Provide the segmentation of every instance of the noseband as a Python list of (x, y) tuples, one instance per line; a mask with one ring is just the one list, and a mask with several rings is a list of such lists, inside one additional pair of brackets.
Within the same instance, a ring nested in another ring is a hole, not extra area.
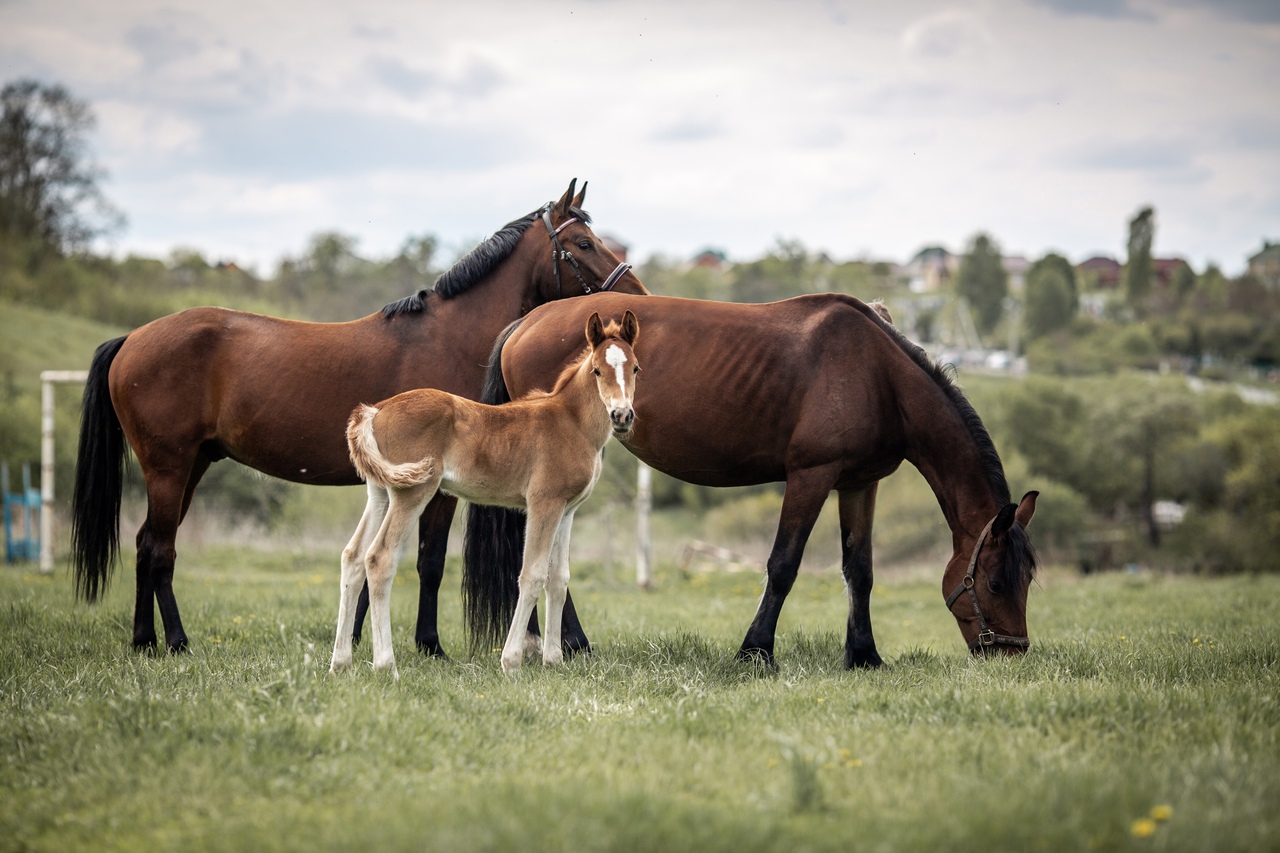
[[(574, 256), (564, 248), (558, 236), (561, 231), (572, 223), (579, 221), (576, 217), (569, 217), (557, 227), (553, 227), (550, 215), (554, 205), (550, 202), (542, 208), (541, 218), (552, 243), (553, 268), (557, 287), (558, 299), (563, 297), (560, 272), (560, 261), (567, 260), (585, 295), (594, 292), (583, 277), (580, 265)], [(610, 291), (625, 273), (633, 267), (629, 264), (621, 261), (596, 289), (602, 292)]]
[(994, 519), (985, 526), (978, 539), (968, 565), (965, 577), (946, 598), (946, 603), (949, 610), (963, 593), (968, 592), (980, 629), (978, 636), (968, 644), (971, 654), (979, 649), (986, 650), (997, 645), (1002, 645), (1025, 649), (1030, 647), (1029, 637), (1019, 637), (997, 634), (988, 625), (980, 608), (977, 594), (974, 588), (975, 584), (974, 575), (980, 553), (994, 523)]

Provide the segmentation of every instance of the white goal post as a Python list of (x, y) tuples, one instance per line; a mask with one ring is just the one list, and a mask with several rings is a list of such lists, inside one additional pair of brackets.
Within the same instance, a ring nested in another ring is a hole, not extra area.
[(40, 542), (40, 571), (45, 574), (52, 573), (54, 569), (53, 534), (54, 470), (54, 383), (85, 383), (89, 372), (81, 370), (47, 370), (41, 372), (42, 398), (41, 483)]

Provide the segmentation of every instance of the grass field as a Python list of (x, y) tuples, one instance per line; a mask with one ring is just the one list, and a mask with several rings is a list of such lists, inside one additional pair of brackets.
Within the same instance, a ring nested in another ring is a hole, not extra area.
[[(1120, 574), (1088, 578), (1048, 570), (1031, 598), (1032, 654), (1017, 660), (969, 660), (933, 572), (883, 572), (873, 594), (873, 617), (886, 669), (846, 673), (840, 665), (845, 600), (837, 574), (803, 574), (783, 614), (775, 673), (731, 661), (759, 595), (757, 576), (659, 574), (657, 590), (644, 593), (592, 565), (575, 565), (574, 592), (597, 654), (554, 671), (531, 665), (516, 678), (502, 677), (495, 652), (470, 663), (424, 660), (411, 649), (416, 577), (403, 570), (393, 600), (400, 681), (371, 674), (367, 644), (357, 649), (357, 669), (336, 679), (326, 673), (336, 609), (337, 555), (206, 547), (182, 552), (176, 580), (193, 649), (181, 656), (137, 654), (128, 647), (133, 572), (121, 572), (103, 605), (74, 603), (66, 570), (49, 579), (17, 566), (0, 570), (0, 850), (726, 850), (1259, 850), (1280, 848), (1280, 626), (1276, 617), (1280, 577), (1197, 578)], [(450, 566), (441, 616), (446, 648), (462, 653), (456, 566)]]

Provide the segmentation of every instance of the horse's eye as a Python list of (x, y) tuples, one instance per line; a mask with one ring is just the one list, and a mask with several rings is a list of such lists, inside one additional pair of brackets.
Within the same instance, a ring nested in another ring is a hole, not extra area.
[(579, 241), (578, 246), (581, 250), (586, 251), (592, 249), (592, 245), (590, 241), (584, 239)]
[(634, 365), (633, 368), (633, 374), (638, 373), (640, 369), (638, 365)]
[(597, 368), (595, 368), (593, 372), (594, 372), (594, 375), (598, 377), (601, 376), (601, 371)]
[(1003, 592), (1003, 586), (998, 580), (990, 580), (987, 585), (990, 592), (996, 595), (1001, 595)]

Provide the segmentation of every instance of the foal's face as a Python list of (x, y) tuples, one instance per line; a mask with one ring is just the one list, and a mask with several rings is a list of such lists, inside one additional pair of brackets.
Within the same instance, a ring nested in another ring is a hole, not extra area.
[(622, 439), (629, 435), (634, 424), (633, 402), (636, 377), (640, 369), (632, 347), (638, 334), (638, 321), (629, 309), (620, 324), (611, 323), (605, 328), (598, 314), (593, 314), (587, 325), (587, 338), (592, 347), (590, 360), (600, 396), (608, 412), (614, 435)]

